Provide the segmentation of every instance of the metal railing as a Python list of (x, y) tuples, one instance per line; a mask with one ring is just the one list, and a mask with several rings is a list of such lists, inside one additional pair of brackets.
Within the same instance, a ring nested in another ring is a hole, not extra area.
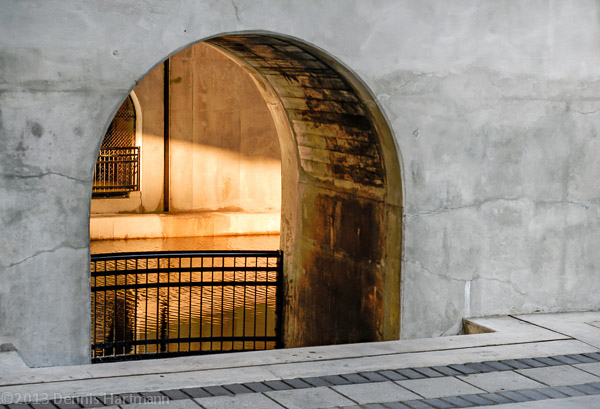
[(95, 254), (91, 260), (92, 362), (201, 354), (278, 348), (282, 347), (282, 333), (281, 328), (283, 304), (282, 281), (282, 253), (278, 251), (223, 251), (209, 252), (187, 251), (178, 252)]
[(130, 192), (139, 190), (140, 178), (140, 147), (112, 147), (114, 148), (101, 149), (96, 165), (92, 193), (96, 195), (124, 194)]

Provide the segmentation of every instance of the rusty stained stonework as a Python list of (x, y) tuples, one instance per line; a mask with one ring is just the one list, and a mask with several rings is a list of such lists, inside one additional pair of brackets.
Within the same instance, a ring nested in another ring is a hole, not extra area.
[(295, 135), (303, 170), (308, 178), (313, 178), (321, 183), (353, 192), (358, 195), (367, 195), (380, 198), (382, 188), (385, 182), (379, 142), (366, 108), (347, 81), (332, 68), (307, 51), (283, 39), (253, 35), (219, 37), (208, 42), (229, 52), (252, 67), (268, 82), (280, 99)]
[(216, 38), (208, 41), (248, 65), (272, 88), (283, 106), (294, 138), (300, 165), (299, 185), (292, 188), (298, 193), (301, 224), (294, 236), (294, 252), (285, 256), (294, 258), (294, 268), (284, 272), (286, 276), (285, 342), (287, 346), (301, 346), (384, 340), (384, 325), (385, 245), (385, 175), (380, 143), (367, 109), (349, 83), (334, 69), (301, 46), (283, 39), (256, 35), (236, 35)]

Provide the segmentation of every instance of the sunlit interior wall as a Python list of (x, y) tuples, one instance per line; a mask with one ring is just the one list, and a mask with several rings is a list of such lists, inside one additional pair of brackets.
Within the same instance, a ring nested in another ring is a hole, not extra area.
[(172, 56), (170, 74), (171, 98), (171, 210), (175, 212), (222, 209), (256, 211), (279, 211), (281, 206), (281, 156), (275, 127), (266, 103), (248, 74), (235, 62), (210, 46), (200, 43)]
[[(278, 139), (272, 117), (263, 98), (248, 74), (241, 66), (211, 46), (199, 43), (177, 54), (170, 59), (169, 87), (170, 147), (170, 174), (169, 209), (171, 213), (201, 213), (204, 220), (213, 212), (255, 213), (261, 212), (274, 214), (272, 218), (278, 222), (281, 206), (281, 157)], [(129, 193), (129, 197), (113, 198), (93, 198), (92, 203), (92, 220), (90, 231), (92, 238), (159, 237), (167, 234), (190, 236), (190, 231), (174, 232), (170, 229), (162, 228), (153, 233), (135, 232), (135, 224), (129, 223), (123, 228), (126, 217), (119, 221), (100, 217), (110, 215), (162, 213), (164, 199), (164, 66), (160, 64), (133, 89), (139, 101), (141, 120), (141, 191)], [(266, 233), (246, 223), (228, 221), (227, 234), (232, 231)], [(211, 232), (196, 231), (201, 236)], [(234, 223), (243, 223), (238, 229)], [(274, 229), (271, 222), (269, 232)]]

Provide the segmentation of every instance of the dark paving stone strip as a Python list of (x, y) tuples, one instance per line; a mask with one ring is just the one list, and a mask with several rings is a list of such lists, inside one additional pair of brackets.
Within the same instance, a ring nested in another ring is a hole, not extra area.
[(393, 381), (404, 380), (409, 379), (395, 371), (389, 370), (382, 370), (377, 372), (379, 374)]
[(121, 394), (117, 395), (122, 399), (122, 401), (129, 404), (130, 403), (139, 403), (144, 401), (144, 398), (138, 393), (124, 393), (126, 394)]
[(307, 378), (301, 378), (303, 381), (315, 387), (326, 386), (331, 386), (332, 384), (321, 378), (317, 377), (309, 377)]
[[(95, 408), (104, 406), (104, 405), (100, 400), (99, 398), (95, 397), (84, 397), (77, 399), (77, 401), (83, 408)], [(148, 397), (143, 397), (140, 399), (144, 399), (140, 402), (144, 402), (146, 401), (151, 402)]]
[(55, 405), (60, 409), (74, 409), (81, 408), (81, 406), (73, 402), (54, 402)]
[(554, 389), (567, 395), (570, 397), (584, 396), (587, 394), (579, 390), (573, 388), (569, 386), (556, 386), (558, 387), (554, 387)]
[(376, 372), (362, 372), (358, 374), (368, 379), (371, 382), (382, 382), (389, 381), (389, 379), (382, 375)]
[(159, 392), (140, 392), (140, 395), (147, 398), (152, 398), (169, 399), (163, 393)]
[(600, 361), (600, 352), (591, 352), (593, 353), (588, 353), (580, 354), (586, 357), (590, 358), (596, 361)]
[(546, 388), (541, 388), (537, 391), (553, 399), (556, 399), (565, 398), (569, 396), (557, 390), (550, 387)]
[(350, 373), (348, 374), (341, 374), (340, 376), (349, 381), (350, 383), (355, 384), (366, 383), (370, 382), (370, 380), (358, 374), (354, 373)]
[(580, 384), (582, 385), (574, 385), (570, 387), (586, 394), (587, 395), (595, 395), (600, 394), (600, 390), (597, 389), (591, 386), (584, 384)]
[(173, 390), (166, 390), (160, 391), (171, 400), (178, 400), (189, 399), (191, 396), (188, 395), (181, 390), (175, 389), (171, 389)]
[(310, 388), (313, 386), (298, 378), (295, 379), (287, 379), (281, 380), (284, 382), (289, 385), (294, 389), (303, 389)]
[(10, 409), (31, 409), (31, 407), (29, 404), (23, 403), (18, 403), (14, 404), (9, 404), (8, 407)]
[(451, 368), (447, 366), (433, 366), (431, 368), (438, 372), (442, 373), (445, 376), (453, 376), (462, 375), (464, 374)]
[(214, 396), (233, 396), (233, 393), (221, 386), (209, 386), (203, 388), (209, 393)]
[[(34, 409), (56, 409), (57, 407), (53, 404), (49, 402), (44, 402), (46, 403), (32, 403), (31, 406)], [(100, 402), (98, 406), (105, 406)], [(1, 404), (0, 406), (0, 409), (2, 408)]]
[(440, 373), (429, 367), (420, 367), (418, 368), (413, 368), (413, 370), (422, 374), (426, 377), (428, 378), (432, 378), (443, 377), (444, 375)]
[(423, 402), (437, 409), (451, 409), (456, 407), (454, 405), (450, 403), (437, 398), (432, 398), (434, 399), (427, 399), (423, 400)]
[(183, 393), (191, 397), (192, 398), (201, 398), (213, 396), (201, 387), (196, 387), (198, 388), (185, 388), (181, 390)]
[(479, 372), (480, 373), (484, 373), (495, 372), (499, 371), (493, 367), (480, 362), (481, 363), (468, 363), (464, 365)]
[(267, 386), (276, 391), (287, 390), (293, 389), (293, 387), (279, 380), (272, 380), (270, 381), (264, 381), (263, 383)]
[(547, 366), (554, 366), (565, 365), (562, 362), (549, 357), (538, 357), (540, 358), (535, 358), (535, 360), (542, 363)]
[(518, 393), (513, 391), (501, 391), (503, 392), (498, 392), (497, 394), (505, 397), (510, 400), (514, 402), (527, 402), (533, 400), (533, 399), (527, 396)]
[(396, 372), (403, 376), (407, 379), (421, 379), (426, 378), (426, 376), (412, 369), (408, 368), (404, 369), (399, 369), (394, 371)]
[(328, 376), (321, 376), (320, 378), (333, 385), (347, 385), (351, 383), (347, 380), (338, 375), (330, 375)]
[[(522, 395), (530, 400), (536, 400), (534, 401), (549, 399), (549, 397), (545, 395), (534, 389), (526, 389), (522, 390), (514, 391), (520, 395)], [(504, 395), (503, 391), (500, 393)]]
[(582, 363), (574, 359), (564, 355), (560, 355), (558, 356), (553, 356), (549, 358), (551, 358), (559, 361), (564, 363), (565, 364), (570, 365)]
[(425, 402), (425, 403), (437, 409), (452, 409), (456, 407), (457, 406), (455, 406), (449, 402), (447, 402), (438, 398), (434, 398), (432, 399), (426, 399), (422, 401)]
[(476, 404), (465, 399), (459, 396), (456, 396), (452, 397), (446, 397), (442, 398), (443, 400), (452, 404), (457, 408), (465, 408), (472, 407), (476, 406)]
[(393, 402), (389, 403), (385, 403), (384, 405), (386, 408), (393, 409), (411, 409), (410, 407), (400, 402)]
[(265, 392), (272, 391), (272, 389), (263, 383), (261, 382), (250, 382), (248, 383), (247, 383), (242, 384), (255, 392)]
[(415, 400), (411, 401), (407, 401), (403, 402), (405, 405), (412, 409), (430, 409), (434, 408), (432, 406), (425, 403), (421, 400)]
[(462, 398), (474, 403), (479, 406), (485, 406), (494, 405), (495, 403), (496, 402), (486, 399), (480, 395), (464, 395), (466, 396), (461, 396)]
[(410, 407), (400, 402), (394, 402), (390, 403), (386, 403), (383, 405), (387, 408), (392, 409), (411, 409)]
[(227, 385), (223, 385), (223, 387), (235, 395), (240, 394), (253, 393), (254, 391), (242, 384), (231, 384)]
[(485, 394), (481, 394), (477, 395), (479, 396), (490, 401), (494, 402), (494, 404), (498, 404), (513, 403), (513, 401), (504, 396), (500, 395), (496, 393), (486, 393)]
[(598, 362), (596, 361), (598, 360), (587, 357), (582, 354), (571, 354), (569, 355), (564, 355), (567, 357), (578, 361), (581, 363), (593, 363)]
[(513, 370), (513, 368), (498, 361), (485, 361), (481, 363), (494, 368), (498, 371), (508, 371)]
[(532, 358), (526, 358), (524, 359), (519, 359), (515, 361), (517, 361), (524, 364), (529, 365), (529, 367), (534, 368), (546, 367), (546, 365)]
[(532, 366), (514, 359), (511, 359), (507, 360), (500, 360), (499, 362), (515, 369), (528, 369), (532, 368)]
[(463, 364), (454, 364), (452, 365), (448, 365), (450, 368), (467, 375), (479, 373), (480, 372)]

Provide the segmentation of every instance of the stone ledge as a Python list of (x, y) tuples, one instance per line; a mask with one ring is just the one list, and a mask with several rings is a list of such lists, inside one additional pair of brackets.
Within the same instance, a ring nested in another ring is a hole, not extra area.
[(136, 239), (176, 237), (195, 237), (237, 235), (272, 234), (280, 234), (280, 212), (203, 212), (201, 213), (169, 214), (93, 215), (90, 219), (90, 240), (97, 240)]

